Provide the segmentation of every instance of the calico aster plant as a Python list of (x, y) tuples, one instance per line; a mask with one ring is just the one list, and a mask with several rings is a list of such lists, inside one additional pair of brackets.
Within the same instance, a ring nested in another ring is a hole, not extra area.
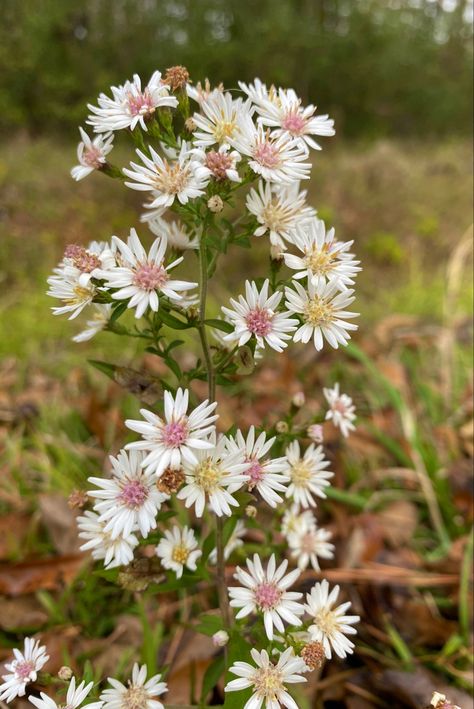
[[(294, 688), (325, 661), (352, 653), (357, 616), (349, 614), (350, 602), (335, 606), (340, 591), (321, 579), (319, 559), (331, 560), (335, 554), (330, 532), (319, 526), (316, 512), (333, 475), (322, 444), (322, 423), (326, 415), (345, 437), (353, 430), (355, 414), (351, 399), (336, 387), (326, 388), (320, 414), (296, 429), (290, 412), (305, 402), (302, 393), (289, 402), (287, 419), (272, 427), (265, 424), (241, 431), (236, 424), (227, 432), (219, 423), (219, 392), (251, 372), (270, 348), (279, 354), (293, 343), (315, 349), (345, 346), (354, 330), (353, 287), (361, 265), (351, 252), (352, 242), (342, 241), (317, 216), (299, 182), (310, 183), (313, 151), (322, 149), (316, 140), (334, 135), (333, 120), (304, 104), (292, 89), (268, 87), (257, 79), (236, 92), (191, 82), (184, 67), (172, 67), (163, 75), (156, 70), (147, 84), (138, 75), (98, 97), (83, 128), (72, 178), (82, 180), (95, 171), (119, 180), (145, 197), (140, 228), (87, 246), (71, 244), (49, 280), (49, 295), (58, 300), (54, 315), (83, 316), (87, 328), (72, 338), (77, 343), (108, 333), (141, 339), (146, 351), (162, 359), (170, 376), (149, 378), (162, 394), (135, 419), (125, 421), (131, 436), (110, 458), (112, 469), (90, 478), (89, 507), (78, 518), (78, 534), (94, 561), (125, 586), (143, 545), (154, 545), (157, 569), (148, 589), (184, 592), (199, 583), (219, 605), (219, 612), (199, 617), (196, 630), (212, 636), (215, 645), (214, 686), (224, 676), (224, 706), (252, 709), (300, 706)], [(208, 295), (217, 268), (225, 274), (227, 252), (252, 246), (255, 238), (268, 240), (270, 272), (254, 274), (222, 307), (220, 316), (209, 312)], [(166, 684), (158, 673), (148, 680), (146, 668), (136, 665), (127, 686), (112, 677), (93, 706), (156, 709), (166, 704)], [(28, 638), (23, 655), (18, 649), (0, 688), (0, 699), (7, 701), (23, 694), (47, 659), (46, 650)], [(112, 160), (121, 133), (135, 149), (128, 166), (118, 168)], [(67, 700), (74, 707), (83, 702), (91, 688), (71, 680)], [(57, 707), (57, 702), (44, 694), (31, 700), (38, 707)], [(247, 547), (249, 530), (262, 541), (254, 555)], [(195, 268), (192, 282), (177, 274), (187, 262)], [(195, 382), (207, 382), (207, 396), (200, 400)], [(192, 361), (191, 337), (194, 333), (201, 353)], [(101, 362), (99, 368), (114, 378), (115, 365)], [(312, 575), (314, 568), (313, 588), (300, 582)]]

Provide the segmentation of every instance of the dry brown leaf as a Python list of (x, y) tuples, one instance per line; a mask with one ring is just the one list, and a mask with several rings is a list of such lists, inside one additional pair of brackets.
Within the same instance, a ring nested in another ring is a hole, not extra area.
[(22, 550), (23, 542), (30, 530), (30, 524), (31, 520), (29, 515), (18, 512), (13, 512), (0, 517), (0, 561), (15, 555)]
[(63, 555), (75, 554), (79, 553), (80, 541), (77, 533), (76, 516), (72, 510), (70, 509), (64, 496), (58, 493), (39, 494), (38, 499), (42, 522), (48, 531), (56, 551)]
[(87, 559), (84, 555), (69, 555), (24, 562), (16, 565), (6, 564), (0, 564), (0, 593), (14, 597), (34, 592), (39, 589), (53, 590), (71, 582), (76, 576)]
[(402, 706), (406, 706), (412, 709), (418, 709), (429, 705), (433, 692), (437, 691), (446, 695), (454, 704), (458, 704), (463, 709), (474, 709), (473, 699), (465, 692), (454, 687), (446, 685), (442, 677), (434, 674), (421, 667), (414, 672), (406, 672), (394, 670), (386, 670), (380, 673), (373, 673), (371, 677), (374, 687), (382, 696), (390, 699), (393, 706), (400, 706), (394, 702), (403, 702)]
[(397, 500), (386, 506), (378, 515), (382, 533), (387, 542), (394, 547), (398, 547), (405, 544), (410, 541), (417, 527), (418, 521), (418, 512), (416, 507), (412, 502), (405, 500)]
[(24, 597), (12, 598), (0, 597), (0, 628), (7, 631), (36, 628), (45, 624), (48, 620), (48, 615), (38, 600), (33, 596), (22, 596)]

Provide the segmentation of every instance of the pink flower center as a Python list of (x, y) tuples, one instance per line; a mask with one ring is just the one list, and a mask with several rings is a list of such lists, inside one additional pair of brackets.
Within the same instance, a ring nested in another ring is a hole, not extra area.
[(184, 444), (188, 436), (188, 431), (186, 421), (184, 420), (169, 423), (164, 426), (162, 432), (162, 440), (166, 447), (173, 448), (178, 448), (183, 444)]
[(296, 113), (291, 113), (286, 116), (282, 123), (282, 127), (289, 132), (294, 135), (300, 135), (303, 133), (306, 126), (306, 122), (304, 118)]
[(139, 93), (135, 94), (129, 93), (127, 97), (129, 111), (132, 116), (152, 114), (155, 110), (149, 90), (145, 89), (144, 93)]
[(246, 462), (250, 462), (250, 466), (245, 472), (250, 478), (248, 485), (249, 491), (264, 478), (264, 470), (262, 466), (257, 459), (248, 458)]
[(128, 480), (123, 486), (119, 498), (122, 503), (127, 507), (131, 509), (135, 509), (141, 507), (147, 498), (149, 493), (148, 489), (140, 480)]
[(248, 330), (253, 334), (263, 337), (269, 334), (272, 328), (272, 314), (266, 309), (256, 308), (249, 311), (245, 319)]
[(82, 160), (84, 164), (95, 169), (99, 169), (105, 161), (104, 157), (100, 148), (93, 146), (85, 149), (82, 155)]
[(206, 156), (206, 165), (215, 177), (220, 180), (226, 179), (227, 175), (226, 170), (232, 168), (232, 159), (229, 155), (215, 151), (210, 151)]
[(21, 680), (25, 680), (30, 679), (30, 675), (35, 671), (35, 666), (33, 662), (28, 660), (18, 661), (15, 667), (15, 675)]
[(301, 551), (310, 554), (314, 551), (314, 546), (315, 538), (312, 532), (306, 532), (301, 539)]
[(267, 610), (274, 608), (280, 600), (283, 592), (273, 583), (267, 583), (269, 582), (260, 584), (254, 590), (256, 601), (260, 609)]
[(269, 168), (273, 168), (278, 167), (281, 161), (278, 146), (266, 141), (263, 143), (258, 144), (255, 148), (253, 158), (263, 166)]
[(143, 263), (136, 268), (133, 279), (133, 284), (142, 290), (149, 291), (160, 289), (166, 284), (169, 278), (166, 270), (162, 265)]
[(342, 414), (345, 414), (347, 410), (346, 406), (342, 400), (336, 400), (332, 406), (333, 410)]
[(90, 273), (101, 265), (100, 260), (97, 255), (88, 251), (83, 247), (76, 244), (71, 244), (66, 247), (64, 256), (72, 261), (75, 267), (84, 273)]

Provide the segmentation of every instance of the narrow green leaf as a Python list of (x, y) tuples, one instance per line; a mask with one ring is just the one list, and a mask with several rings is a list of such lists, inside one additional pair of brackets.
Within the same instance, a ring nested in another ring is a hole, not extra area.
[(233, 332), (234, 328), (231, 324), (225, 321), (218, 319), (208, 319), (204, 321), (206, 325), (225, 332), (229, 333)]

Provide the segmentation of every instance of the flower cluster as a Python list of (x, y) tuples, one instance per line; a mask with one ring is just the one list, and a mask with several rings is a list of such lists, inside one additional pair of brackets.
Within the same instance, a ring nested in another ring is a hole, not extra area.
[[(140, 545), (152, 546), (161, 574), (175, 582), (207, 582), (216, 565), (223, 627), (212, 635), (216, 648), (232, 642), (235, 635), (229, 624), (229, 599), (239, 627), (248, 644), (253, 665), (239, 660), (229, 670), (237, 677), (224, 688), (229, 692), (253, 688), (246, 709), (298, 707), (285, 685), (305, 681), (304, 675), (334, 654), (341, 658), (354, 651), (350, 636), (359, 617), (347, 614), (350, 603), (336, 605), (340, 587), (330, 589), (326, 580), (316, 583), (306, 597), (296, 588), (301, 572), (310, 567), (320, 573), (320, 561), (335, 557), (331, 531), (320, 526), (314, 513), (318, 502), (325, 499), (333, 474), (323, 448), (323, 420), (330, 420), (345, 437), (354, 429), (355, 409), (349, 396), (340, 393), (339, 384), (323, 391), (329, 410), (297, 429), (283, 422), (224, 430), (215, 387), (232, 385), (239, 374), (250, 373), (268, 348), (281, 354), (292, 342), (313, 343), (315, 349), (346, 346), (354, 330), (354, 284), (361, 265), (352, 252), (353, 241), (339, 241), (308, 202), (308, 192), (299, 186), (310, 179), (313, 151), (321, 149), (318, 138), (334, 136), (333, 120), (303, 103), (293, 90), (267, 86), (257, 79), (251, 84), (240, 83), (240, 96), (206, 83), (192, 85), (185, 67), (172, 67), (163, 75), (156, 70), (146, 85), (136, 76), (99, 97), (86, 122), (94, 131), (93, 138), (82, 128), (74, 179), (79, 180), (96, 171), (123, 181), (126, 187), (146, 195), (140, 220), (153, 234), (149, 247), (132, 227), (126, 240), (114, 235), (106, 242), (67, 246), (63, 259), (50, 278), (48, 294), (61, 302), (52, 312), (74, 318), (86, 312), (86, 328), (72, 339), (82, 343), (102, 331), (141, 338), (149, 352), (162, 359), (174, 380), (151, 377), (158, 399), (124, 424), (134, 436), (111, 460), (105, 475), (90, 477), (86, 500), (91, 504), (77, 519), (82, 546), (109, 569), (127, 565), (140, 556)], [(268, 234), (271, 275), (246, 279), (242, 294), (221, 305), (221, 318), (207, 311), (208, 284), (223, 253)], [(146, 681), (146, 668), (135, 666), (128, 687), (111, 678), (98, 704), (115, 709), (122, 706), (161, 709), (157, 699), (167, 688), (157, 675)], [(232, 555), (245, 559), (249, 533), (264, 535), (270, 549), (255, 555), (235, 571), (236, 586), (224, 587), (225, 563)], [(122, 130), (135, 142), (135, 156), (122, 170), (111, 163), (113, 146)], [(197, 334), (203, 354), (186, 358), (175, 354), (187, 340), (170, 338), (170, 330)], [(90, 689), (71, 683), (69, 707), (79, 706)], [(199, 263), (197, 283), (175, 275), (184, 262), (189, 271), (197, 256)], [(284, 540), (288, 558), (279, 563), (271, 550)], [(280, 529), (264, 529), (257, 519), (261, 514), (280, 523)], [(45, 695), (35, 702), (39, 709), (53, 709), (53, 700)], [(304, 406), (304, 394), (292, 398), (291, 411)], [(19, 682), (13, 669), (3, 693)], [(250, 615), (257, 619), (251, 628), (238, 623)], [(272, 641), (274, 654), (255, 647)], [(202, 396), (202, 381), (208, 382), (208, 397)]]

